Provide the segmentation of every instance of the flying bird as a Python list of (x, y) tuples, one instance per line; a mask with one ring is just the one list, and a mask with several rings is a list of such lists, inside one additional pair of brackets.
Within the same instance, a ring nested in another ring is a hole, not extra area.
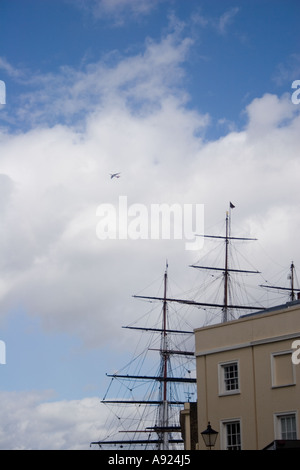
[(120, 173), (112, 173), (114, 174), (109, 174), (111, 175), (111, 179), (116, 178), (120, 178)]

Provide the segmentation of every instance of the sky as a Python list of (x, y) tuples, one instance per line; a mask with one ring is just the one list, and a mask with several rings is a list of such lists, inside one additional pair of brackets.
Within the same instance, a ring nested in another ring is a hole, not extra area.
[[(188, 250), (186, 243), (197, 239), (186, 230), (180, 237), (140, 237), (146, 223), (157, 227), (158, 221), (151, 216), (151, 208), (158, 204), (199, 209), (193, 220), (194, 234), (199, 230), (221, 235), (230, 200), (236, 207), (230, 211), (232, 235), (258, 238), (256, 242), (241, 247), (242, 267), (248, 262), (262, 273), (252, 284), (287, 285), (291, 260), (299, 270), (300, 193), (299, 189), (300, 99), (300, 77), (299, 24), (300, 4), (296, 0), (0, 0), (0, 206), (1, 210), (0, 261), (0, 399), (0, 449), (88, 449), (90, 442), (98, 439), (106, 417), (100, 401), (108, 384), (105, 374), (117, 369), (130, 354), (135, 336), (121, 328), (144, 314), (149, 305), (131, 297), (136, 294), (157, 295), (167, 260), (170, 284), (174, 283), (174, 294), (200, 300), (197, 293), (202, 281), (200, 271), (189, 267), (212, 253), (206, 242)], [(257, 305), (286, 301), (254, 286)], [(120, 215), (127, 218), (127, 239), (114, 224)], [(199, 309), (194, 327), (200, 327), (205, 320), (206, 312)], [(121, 172), (120, 178), (111, 178), (110, 173)]]

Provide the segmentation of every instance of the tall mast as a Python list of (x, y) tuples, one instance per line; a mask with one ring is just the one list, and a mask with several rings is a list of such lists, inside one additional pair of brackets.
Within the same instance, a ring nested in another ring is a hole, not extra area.
[(162, 341), (161, 356), (163, 364), (163, 376), (165, 380), (164, 379), (163, 401), (166, 402), (167, 400), (167, 379), (166, 381), (168, 370), (168, 356), (167, 349), (168, 351), (167, 338), (167, 283), (167, 265), (166, 268), (164, 276), (164, 290), (163, 313), (163, 317), (162, 328), (163, 332), (162, 337)]
[(166, 265), (166, 269), (164, 275), (164, 294), (163, 307), (162, 330), (162, 334), (161, 349), (160, 353), (161, 357), (162, 372), (163, 382), (162, 381), (163, 389), (163, 393), (161, 409), (161, 423), (159, 423), (159, 426), (162, 430), (162, 434), (161, 438), (162, 442), (162, 450), (169, 450), (168, 439), (168, 433), (164, 431), (168, 428), (168, 402), (167, 385), (169, 353), (168, 351), (167, 328), (167, 271), (168, 265)]
[[(126, 405), (135, 404), (143, 406), (154, 405), (158, 406), (156, 417), (155, 425), (134, 431), (130, 430), (122, 430), (123, 433), (146, 433), (148, 438), (120, 439), (97, 441), (90, 444), (96, 444), (100, 446), (115, 445), (142, 445), (153, 446), (160, 450), (168, 450), (176, 444), (182, 445), (183, 442), (182, 437), (176, 437), (181, 429), (177, 419), (177, 414), (172, 413), (172, 408), (177, 407), (184, 404), (184, 401), (176, 400), (177, 396), (170, 388), (177, 384), (196, 384), (196, 378), (186, 376), (186, 372), (180, 376), (172, 374), (171, 361), (171, 356), (186, 356), (194, 357), (194, 351), (189, 351), (177, 350), (171, 347), (170, 335), (193, 334), (193, 331), (178, 330), (169, 328), (168, 309), (168, 303), (170, 300), (167, 295), (168, 283), (168, 265), (166, 262), (166, 267), (164, 275), (163, 297), (135, 296), (134, 297), (147, 299), (151, 301), (153, 299), (162, 301), (162, 315), (160, 328), (122, 327), (133, 329), (148, 331), (151, 333), (160, 333), (161, 337), (158, 351), (160, 356), (159, 370), (157, 375), (105, 374), (113, 379), (129, 381), (132, 379), (140, 382), (150, 381), (159, 383), (159, 390), (157, 398), (153, 400), (149, 397), (145, 400), (108, 400), (105, 398), (102, 403)], [(179, 300), (179, 303), (187, 303), (183, 300)], [(153, 438), (155, 434), (158, 438)]]
[(226, 225), (225, 246), (225, 259), (224, 280), (224, 297), (223, 318), (223, 322), (227, 322), (228, 317), (227, 313), (228, 309), (228, 279), (229, 275), (228, 268), (228, 259), (229, 239), (228, 227), (229, 223), (229, 216), (227, 211), (226, 216)]
[[(148, 405), (158, 406), (155, 424), (150, 427), (144, 427), (143, 422), (139, 420), (140, 425), (136, 430), (118, 431), (128, 433), (132, 432), (137, 433), (134, 439), (119, 439), (98, 441), (91, 444), (104, 445), (151, 445), (160, 450), (169, 450), (173, 444), (182, 444), (182, 438), (177, 438), (176, 434), (180, 430), (180, 426), (175, 424), (177, 419), (171, 409), (184, 403), (180, 395), (174, 394), (172, 387), (177, 383), (196, 384), (196, 378), (187, 375), (185, 371), (183, 374), (178, 373), (179, 369), (176, 368), (177, 373), (174, 377), (171, 365), (174, 356), (194, 356), (194, 351), (183, 351), (180, 346), (177, 351), (173, 344), (173, 337), (182, 334), (193, 334), (193, 331), (176, 330), (169, 327), (168, 304), (172, 302), (198, 307), (214, 307), (223, 309), (223, 322), (228, 321), (228, 311), (232, 309), (261, 310), (262, 306), (236, 305), (231, 303), (229, 296), (229, 283), (231, 273), (243, 272), (248, 273), (258, 273), (258, 271), (249, 271), (233, 269), (230, 264), (230, 253), (229, 246), (231, 240), (255, 240), (251, 238), (241, 238), (231, 237), (230, 216), (230, 210), (235, 207), (230, 203), (229, 210), (226, 214), (226, 229), (225, 236), (199, 235), (203, 237), (225, 239), (225, 267), (191, 266), (195, 268), (210, 269), (222, 271), (224, 276), (224, 299), (219, 303), (200, 302), (188, 299), (172, 298), (168, 297), (168, 263), (165, 268), (164, 276), (163, 297), (134, 295), (133, 298), (145, 299), (151, 302), (156, 300), (162, 302), (162, 311), (161, 328), (156, 328), (128, 326), (123, 328), (142, 330), (160, 334), (160, 342), (158, 351), (160, 355), (158, 375), (152, 375), (106, 374), (110, 378), (129, 382), (128, 390), (131, 391), (131, 380), (144, 382), (151, 381), (159, 383), (158, 394), (152, 395), (147, 394), (146, 399), (138, 400), (134, 397), (129, 400), (107, 400), (106, 396), (102, 403), (117, 404), (136, 404), (142, 407)], [(146, 433), (148, 438), (139, 438), (139, 433)]]
[(291, 273), (290, 272), (291, 288), (291, 293), (290, 295), (291, 301), (294, 301), (295, 299), (294, 280), (294, 265), (293, 260), (290, 267)]
[(225, 236), (203, 235), (198, 235), (207, 238), (224, 239), (225, 243), (225, 261), (224, 268), (213, 267), (193, 265), (190, 267), (202, 269), (216, 270), (223, 271), (224, 277), (224, 297), (222, 305), (216, 304), (205, 304), (208, 306), (222, 307), (222, 321), (227, 323), (228, 319), (228, 310), (233, 308), (242, 309), (247, 309), (251, 310), (263, 309), (263, 307), (244, 306), (232, 305), (229, 304), (229, 286), (230, 274), (231, 272), (240, 273), (254, 273), (258, 275), (259, 271), (242, 270), (237, 269), (233, 269), (229, 267), (229, 246), (231, 240), (257, 240), (253, 238), (239, 237), (231, 237), (231, 210), (235, 207), (230, 201), (229, 207), (229, 211), (226, 212), (226, 223)]
[(260, 287), (261, 287), (278, 290), (289, 291), (290, 293), (289, 295), (290, 301), (294, 301), (296, 298), (296, 292), (300, 292), (300, 288), (295, 288), (295, 267), (293, 262), (292, 260), (290, 267), (290, 275), (289, 273), (288, 277), (290, 280), (290, 287), (272, 286), (264, 285), (260, 285)]
[(229, 211), (226, 212), (226, 220), (225, 243), (225, 257), (224, 280), (224, 297), (223, 318), (223, 322), (227, 322), (228, 318), (228, 298), (229, 276), (229, 271), (228, 267), (229, 257), (229, 244), (231, 232), (231, 210), (235, 207), (230, 201), (229, 206)]

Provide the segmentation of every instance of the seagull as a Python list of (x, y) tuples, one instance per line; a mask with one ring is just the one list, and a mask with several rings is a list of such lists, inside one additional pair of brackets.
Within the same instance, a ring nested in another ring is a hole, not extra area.
[(120, 173), (115, 173), (113, 174), (109, 174), (111, 175), (111, 179), (113, 179), (115, 177), (116, 178), (120, 178)]

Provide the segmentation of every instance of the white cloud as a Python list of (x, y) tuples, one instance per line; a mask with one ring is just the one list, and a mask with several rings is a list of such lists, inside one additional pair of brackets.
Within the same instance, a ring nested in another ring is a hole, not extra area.
[(223, 13), (217, 17), (211, 17), (203, 14), (200, 10), (194, 14), (192, 20), (195, 24), (200, 26), (201, 28), (205, 28), (210, 27), (219, 34), (223, 36), (228, 33), (229, 28), (234, 21), (234, 19), (241, 9), (237, 7), (233, 7)]
[(11, 64), (9, 63), (5, 57), (0, 57), (0, 70), (4, 70), (8, 76), (13, 77), (11, 78), (17, 79), (22, 78), (23, 74), (23, 73), (21, 70), (21, 69), (15, 67)]
[(256, 138), (258, 134), (265, 135), (273, 129), (276, 128), (280, 128), (287, 120), (292, 119), (297, 111), (290, 98), (290, 95), (287, 95), (281, 99), (275, 95), (269, 94), (265, 94), (263, 98), (255, 98), (247, 108), (247, 112), (249, 119), (248, 131), (255, 133)]
[(47, 392), (0, 392), (1, 403), (0, 414), (0, 449), (5, 450), (84, 450), (89, 449), (90, 443), (100, 435), (101, 427), (105, 421), (105, 409), (99, 405), (99, 398), (87, 398), (79, 400), (47, 401), (51, 395)]
[(295, 79), (299, 79), (300, 75), (300, 54), (292, 53), (286, 60), (286, 61), (279, 64), (273, 78), (276, 84), (281, 85), (285, 85), (290, 84), (290, 86)]
[(98, 11), (102, 11), (106, 13), (112, 13), (116, 14), (125, 9), (128, 9), (138, 14), (144, 14), (149, 12), (157, 4), (159, 0), (150, 1), (148, 0), (97, 0), (97, 5)]
[[(290, 234), (299, 232), (299, 221), (294, 215), (299, 204), (298, 184), (299, 164), (299, 108), (290, 102), (290, 97), (267, 94), (252, 101), (245, 110), (249, 121), (244, 129), (232, 131), (216, 141), (205, 142), (204, 137), (210, 118), (189, 109), (186, 94), (181, 80), (184, 75), (183, 63), (191, 45), (190, 39), (168, 34), (159, 44), (149, 40), (143, 54), (120, 60), (108, 67), (104, 62), (89, 65), (82, 73), (64, 68), (58, 77), (38, 77), (35, 82), (49, 85), (25, 103), (26, 116), (33, 121), (32, 128), (17, 135), (5, 133), (1, 136), (1, 187), (2, 221), (5, 227), (0, 241), (1, 257), (1, 288), (3, 311), (9, 312), (14, 305), (22, 305), (29, 314), (40, 316), (47, 331), (62, 331), (79, 335), (86, 344), (93, 346), (111, 341), (111, 332), (117, 344), (122, 318), (129, 322), (136, 314), (129, 297), (157, 276), (167, 257), (184, 284), (186, 275), (182, 273), (193, 259), (193, 253), (186, 253), (184, 241), (142, 241), (98, 240), (96, 236), (96, 210), (100, 203), (118, 204), (119, 195), (128, 196), (128, 204), (175, 203), (205, 203), (205, 222), (207, 227), (226, 210), (228, 201), (233, 199), (238, 208), (234, 215), (239, 223), (250, 229), (256, 228), (259, 221), (289, 205), (286, 222)], [(297, 255), (297, 245), (289, 240), (288, 255), (281, 249), (280, 258), (283, 263), (289, 263), (292, 247)], [(279, 227), (277, 233), (284, 247), (287, 242), (287, 231)], [(109, 172), (122, 171), (120, 180), (110, 180)], [(265, 245), (274, 246), (273, 241), (266, 238), (262, 229)], [(77, 126), (76, 111), (80, 114), (81, 127)], [(50, 125), (57, 118), (63, 118), (61, 124)], [(41, 125), (35, 124), (38, 116)]]
[(109, 17), (114, 19), (116, 25), (122, 25), (125, 18), (134, 18), (135, 20), (148, 14), (156, 7), (158, 3), (170, 0), (65, 0), (70, 3), (93, 14), (94, 17), (98, 19), (105, 17)]
[[(120, 57), (117, 53), (108, 55), (95, 63), (88, 64), (80, 70), (65, 66), (61, 67), (58, 74), (34, 74), (23, 71), (22, 83), (27, 91), (19, 96), (19, 105), (15, 112), (13, 117), (15, 124), (28, 128), (46, 125), (53, 126), (60, 122), (72, 126), (86, 120), (86, 116), (104, 109), (123, 106), (129, 106), (134, 110), (141, 112), (155, 106), (160, 106), (162, 99), (176, 94), (178, 101), (183, 103), (188, 99), (180, 86), (185, 75), (182, 66), (193, 42), (191, 38), (181, 38), (180, 30), (164, 36), (159, 42), (150, 39), (146, 40), (144, 52), (138, 55), (129, 57)], [(11, 122), (12, 116), (7, 117), (4, 114), (3, 118)]]
[(218, 31), (222, 34), (224, 34), (226, 33), (229, 26), (232, 22), (234, 17), (236, 16), (239, 11), (239, 7), (235, 7), (223, 13), (220, 17), (218, 21), (217, 27)]

